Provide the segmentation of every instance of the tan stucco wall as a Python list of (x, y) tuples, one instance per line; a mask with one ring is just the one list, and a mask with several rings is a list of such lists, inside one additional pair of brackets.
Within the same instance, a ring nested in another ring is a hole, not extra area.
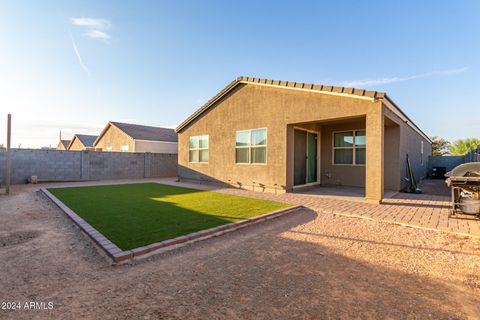
[[(408, 126), (402, 125), (400, 132), (401, 137), (400, 142), (400, 167), (401, 187), (402, 189), (408, 186), (408, 182), (403, 178), (407, 176), (406, 165), (406, 155), (408, 154), (414, 175), (417, 182), (425, 178), (426, 178), (428, 169), (428, 158), (431, 154), (432, 150), (431, 145), (428, 141), (420, 136), (412, 129)], [(423, 141), (424, 150), (423, 163), (421, 159), (421, 141)]]
[(85, 150), (85, 147), (77, 137), (76, 136), (73, 138), (73, 142), (71, 142), (71, 144), (69, 148), (70, 151), (80, 151)]
[(178, 153), (178, 144), (176, 143), (172, 143), (156, 141), (144, 141), (136, 140), (135, 143), (135, 152), (140, 152), (163, 153), (167, 153), (174, 154)]
[[(208, 179), (246, 186), (251, 186), (253, 182), (272, 188), (276, 184), (289, 191), (293, 185), (293, 132), (293, 126), (286, 126), (291, 124), (342, 119), (365, 117), (378, 126), (367, 132), (367, 150), (371, 141), (375, 143), (384, 138), (375, 139), (374, 135), (382, 134), (380, 117), (381, 103), (366, 100), (312, 92), (305, 92), (262, 86), (242, 84), (223, 98), (204, 115), (182, 130), (179, 134), (179, 176), (185, 178)], [(235, 134), (237, 130), (253, 129), (267, 127), (267, 165), (245, 165), (235, 164)], [(210, 159), (208, 164), (188, 163), (188, 142), (190, 136), (208, 134), (210, 144), (209, 155)], [(371, 174), (374, 182), (382, 180), (379, 186), (383, 185), (383, 169), (380, 169), (383, 156), (377, 157), (370, 155)], [(375, 192), (380, 193), (378, 185), (371, 188)], [(383, 142), (376, 150), (382, 150)], [(370, 156), (367, 151), (367, 163)]]
[(396, 125), (390, 126), (385, 126), (385, 148), (384, 152), (385, 158), (385, 190), (391, 190), (396, 191), (400, 190), (400, 169), (399, 171), (400, 161), (399, 151), (400, 145), (400, 126)]
[(66, 150), (66, 149), (61, 141), (60, 141), (57, 146), (56, 149), (57, 150)]
[(333, 165), (333, 131), (343, 131), (365, 129), (365, 119), (362, 120), (350, 121), (344, 123), (328, 125), (323, 125), (322, 128), (321, 151), (321, 183), (328, 185), (341, 185), (365, 187), (365, 166), (353, 165)]
[[(404, 179), (407, 177), (406, 162), (406, 155), (409, 155), (412, 168), (417, 182), (427, 177), (428, 169), (428, 158), (431, 154), (432, 150), (430, 142), (423, 137), (390, 110), (386, 109), (385, 115), (399, 126), (395, 130), (395, 134), (400, 137), (392, 140), (395, 144), (389, 143), (385, 151), (386, 155), (390, 151), (396, 151), (396, 158), (395, 160), (391, 154), (391, 161), (396, 169), (391, 171), (395, 176), (393, 179), (395, 188), (391, 190), (401, 190), (408, 186), (408, 182)], [(421, 147), (421, 141), (423, 141), (423, 145), (424, 151), (422, 164)], [(386, 184), (386, 189), (390, 189), (389, 188)], [(386, 133), (386, 138), (389, 136)], [(386, 167), (388, 164), (386, 160)]]
[(108, 129), (95, 146), (97, 148), (102, 148), (103, 151), (107, 151), (107, 148), (111, 147), (113, 149), (110, 151), (121, 151), (121, 145), (129, 145), (129, 152), (135, 152), (135, 145), (134, 140), (122, 131), (116, 127), (111, 124)]

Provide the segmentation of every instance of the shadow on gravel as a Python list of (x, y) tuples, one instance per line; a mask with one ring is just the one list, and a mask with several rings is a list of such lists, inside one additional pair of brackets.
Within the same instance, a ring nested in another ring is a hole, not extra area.
[(376, 245), (389, 246), (406, 248), (410, 248), (414, 250), (424, 251), (441, 252), (446, 252), (454, 254), (460, 254), (472, 256), (480, 256), (480, 252), (478, 253), (473, 253), (458, 251), (443, 249), (417, 246), (401, 244), (392, 243), (361, 239), (355, 238), (336, 236), (328, 235), (319, 233), (315, 233), (298, 231), (288, 231), (296, 234), (301, 234), (321, 238), (328, 238), (342, 240), (347, 241), (351, 241), (365, 243)]
[[(295, 213), (224, 236), (197, 244), (179, 251), (177, 255), (151, 262), (158, 269), (167, 268), (164, 272), (175, 271), (175, 275), (165, 278), (159, 274), (148, 281), (156, 281), (156, 288), (151, 294), (167, 292), (172, 295), (170, 299), (163, 301), (155, 308), (155, 315), (176, 318), (260, 318), (264, 319), (295, 318), (371, 318), (375, 319), (422, 318), (451, 319), (460, 316), (480, 314), (480, 310), (474, 295), (465, 295), (455, 284), (450, 285), (427, 278), (371, 264), (344, 256), (326, 246), (302, 240), (287, 238), (285, 232), (297, 232), (292, 229), (314, 220), (318, 214), (303, 208)], [(149, 268), (150, 262), (135, 266), (139, 272)], [(365, 244), (377, 245), (375, 240)], [(408, 249), (417, 250), (417, 248), (404, 246)], [(136, 296), (138, 300), (148, 296)]]
[[(443, 282), (370, 263), (345, 256), (341, 251), (327, 245), (335, 239), (327, 239), (321, 244), (308, 234), (302, 234), (302, 226), (319, 218), (315, 212), (305, 209), (192, 245), (130, 265), (114, 267), (99, 267), (91, 257), (96, 254), (83, 248), (81, 237), (65, 234), (66, 240), (53, 246), (41, 242), (35, 247), (24, 244), (0, 251), (2, 270), (0, 300), (13, 301), (37, 298), (55, 302), (55, 309), (41, 311), (41, 318), (135, 318), (190, 319), (293, 319), (301, 318), (367, 319), (434, 319), (475, 318), (480, 314), (478, 299), (474, 291), (468, 291), (458, 283)], [(65, 220), (55, 220), (55, 223), (45, 224), (45, 232), (58, 233)], [(365, 241), (363, 246), (371, 246), (373, 252), (384, 264), (395, 257), (381, 256), (376, 250), (375, 241)], [(24, 310), (14, 314), (20, 318), (40, 317), (39, 310)], [(417, 251), (415, 247), (405, 246), (404, 250)], [(21, 209), (15, 219), (24, 217)], [(415, 261), (404, 261), (414, 267)], [(338, 228), (350, 228), (346, 223)]]

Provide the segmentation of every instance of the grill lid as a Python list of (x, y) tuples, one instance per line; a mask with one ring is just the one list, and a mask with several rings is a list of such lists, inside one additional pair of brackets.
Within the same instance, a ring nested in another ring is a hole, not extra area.
[(480, 177), (480, 162), (472, 162), (468, 163), (465, 163), (458, 166), (453, 169), (445, 174), (446, 177)]

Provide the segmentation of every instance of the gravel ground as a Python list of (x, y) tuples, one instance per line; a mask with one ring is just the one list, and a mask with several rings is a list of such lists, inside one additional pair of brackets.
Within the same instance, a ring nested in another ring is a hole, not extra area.
[(296, 318), (373, 319), (480, 319), (480, 240), (386, 224), (373, 221), (317, 213), (305, 209), (280, 218), (131, 264), (112, 266), (62, 213), (39, 192), (27, 188), (17, 189), (11, 197), (0, 196), (0, 302), (54, 302), (51, 310), (0, 310), (0, 318), (25, 319), (65, 318), (144, 319), (292, 319)]

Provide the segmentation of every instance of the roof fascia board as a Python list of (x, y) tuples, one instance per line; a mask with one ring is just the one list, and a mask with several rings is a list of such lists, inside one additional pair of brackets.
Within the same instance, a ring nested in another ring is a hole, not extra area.
[(71, 138), (70, 142), (66, 148), (66, 150), (69, 150), (72, 145), (72, 144), (77, 137), (76, 136), (75, 134), (72, 139)]
[(134, 139), (135, 141), (146, 142), (150, 142), (165, 143), (174, 144), (178, 144), (178, 142), (165, 141), (161, 140), (154, 140), (138, 139)]
[(283, 89), (287, 89), (299, 91), (309, 92), (323, 94), (339, 96), (347, 97), (352, 98), (361, 99), (374, 102), (372, 101), (376, 100), (372, 97), (365, 96), (361, 96), (353, 94), (337, 92), (330, 91), (326, 91), (311, 89), (294, 87), (290, 87), (272, 84), (262, 83), (253, 82), (241, 80), (240, 83), (251, 84), (262, 86), (273, 87)]
[(78, 135), (74, 135), (74, 136), (71, 140), (69, 144), (66, 149), (66, 150), (70, 150), (71, 145), (72, 146), (75, 139), (78, 139), (80, 143), (84, 148), (85, 146), (82, 142), (77, 136)]
[(121, 128), (117, 126), (113, 123), (110, 122), (110, 124), (122, 132), (128, 137), (134, 141), (136, 140), (125, 131), (121, 129)]
[(235, 80), (231, 84), (221, 91), (219, 95), (210, 101), (195, 112), (178, 126), (175, 130), (178, 133), (190, 123), (211, 107), (214, 104), (239, 84), (249, 84), (263, 86), (300, 91), (331, 95), (347, 97), (352, 98), (361, 99), (374, 102), (376, 98), (364, 96), (360, 96), (353, 94), (325, 91), (310, 89), (294, 87), (288, 87), (280, 85), (261, 83), (243, 80)]
[(391, 101), (389, 97), (386, 97), (378, 99), (381, 100), (387, 107), (391, 111), (415, 131), (419, 134), (431, 144), (432, 144), (432, 142), (430, 138), (420, 129), (416, 126), (414, 122), (392, 101)]
[(102, 131), (98, 136), (94, 142), (92, 146), (95, 147), (96, 147), (98, 143), (103, 136), (106, 132), (109, 127), (109, 126), (113, 125), (109, 121)]
[(96, 147), (96, 146), (100, 140), (106, 132), (110, 126), (113, 126), (122, 132), (128, 137), (133, 140), (135, 140), (130, 135), (120, 128), (113, 123), (109, 121), (108, 123), (97, 138), (94, 142), (92, 146), (92, 147)]
[(240, 83), (240, 81), (239, 80), (235, 80), (228, 85), (209, 101), (204, 105), (197, 110), (179, 125), (175, 130), (176, 134), (180, 131), (199, 116), (205, 111), (208, 109), (219, 100), (223, 97)]

